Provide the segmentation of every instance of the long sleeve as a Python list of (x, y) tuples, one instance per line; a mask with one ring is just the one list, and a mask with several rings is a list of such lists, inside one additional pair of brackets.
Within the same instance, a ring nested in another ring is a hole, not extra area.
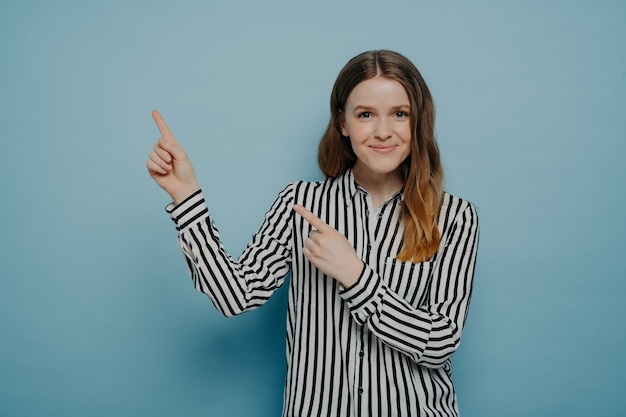
[(431, 263), (394, 265), (384, 271), (400, 275), (399, 279), (419, 281), (415, 284), (418, 288), (410, 301), (401, 296), (388, 285), (389, 278), (376, 273), (370, 266), (366, 265), (357, 283), (340, 294), (348, 304), (352, 315), (357, 322), (368, 327), (383, 343), (406, 354), (415, 362), (428, 367), (441, 367), (458, 346), (470, 302), (478, 243), (479, 227), (476, 209), (470, 204), (465, 202), (450, 222), (446, 217), (451, 214), (451, 207), (440, 216), (440, 230), (446, 230), (439, 251)]
[(291, 254), (291, 236), (292, 196), (291, 187), (287, 186), (279, 195), (266, 215), (263, 223), (239, 258), (235, 260), (226, 251), (220, 239), (220, 235), (211, 218), (201, 191), (194, 194), (177, 206), (169, 205), (166, 209), (179, 231), (178, 240), (196, 289), (208, 295), (218, 310), (226, 316), (232, 316), (262, 306), (283, 283), (289, 271)]

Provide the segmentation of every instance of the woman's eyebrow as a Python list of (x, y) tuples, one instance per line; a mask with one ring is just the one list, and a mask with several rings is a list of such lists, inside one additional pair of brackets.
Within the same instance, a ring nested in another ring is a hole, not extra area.
[[(355, 112), (356, 111), (368, 111), (376, 109), (376, 107), (375, 106), (363, 105), (358, 105), (354, 107)], [(392, 110), (409, 110), (411, 105), (407, 104), (402, 104), (395, 106), (391, 107)]]

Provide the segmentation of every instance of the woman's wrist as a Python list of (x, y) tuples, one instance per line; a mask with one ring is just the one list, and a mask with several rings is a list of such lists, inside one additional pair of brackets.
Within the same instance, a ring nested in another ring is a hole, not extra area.
[(347, 289), (354, 285), (359, 279), (363, 271), (365, 264), (361, 260), (357, 258), (357, 261), (351, 264), (351, 266), (349, 267), (345, 277), (342, 277), (340, 282), (343, 287)]
[(200, 189), (199, 185), (195, 184), (195, 185), (187, 187), (185, 187), (175, 193), (171, 194), (170, 196), (172, 199), (175, 205), (178, 205), (184, 201)]

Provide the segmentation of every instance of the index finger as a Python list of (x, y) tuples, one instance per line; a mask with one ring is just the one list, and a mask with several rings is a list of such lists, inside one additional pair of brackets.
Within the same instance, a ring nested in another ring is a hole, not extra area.
[(161, 134), (164, 139), (173, 139), (174, 137), (169, 128), (167, 124), (161, 115), (157, 110), (153, 110), (152, 112), (152, 116)]
[(313, 213), (304, 207), (298, 204), (294, 204), (293, 209), (306, 221), (311, 225), (321, 232), (327, 231), (332, 228)]

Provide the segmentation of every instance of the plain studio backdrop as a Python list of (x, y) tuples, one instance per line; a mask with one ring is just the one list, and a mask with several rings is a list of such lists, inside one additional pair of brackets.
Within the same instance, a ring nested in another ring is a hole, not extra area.
[(285, 287), (263, 308), (229, 320), (219, 315), (206, 297), (194, 290), (175, 238), (175, 228), (163, 209), (170, 199), (148, 176), (144, 164), (158, 133), (149, 112), (157, 107), (190, 155), (227, 249), (238, 256), (279, 191), (290, 181), (321, 179), (316, 163), (317, 143), (328, 121), (328, 97), (337, 74), (350, 57), (369, 49), (393, 49), (408, 56), (429, 83), (437, 108), (437, 131), (450, 192), (473, 201), (479, 209), (482, 232), (472, 305), (460, 349), (454, 356), (454, 377), (462, 415), (467, 417), (536, 416), (624, 416), (623, 392), (626, 387), (625, 267), (626, 47), (626, 3), (619, 1), (318, 1), (54, 1), (4, 0), (0, 5), (0, 196), (0, 416), (276, 416), (280, 413), (285, 372)]

